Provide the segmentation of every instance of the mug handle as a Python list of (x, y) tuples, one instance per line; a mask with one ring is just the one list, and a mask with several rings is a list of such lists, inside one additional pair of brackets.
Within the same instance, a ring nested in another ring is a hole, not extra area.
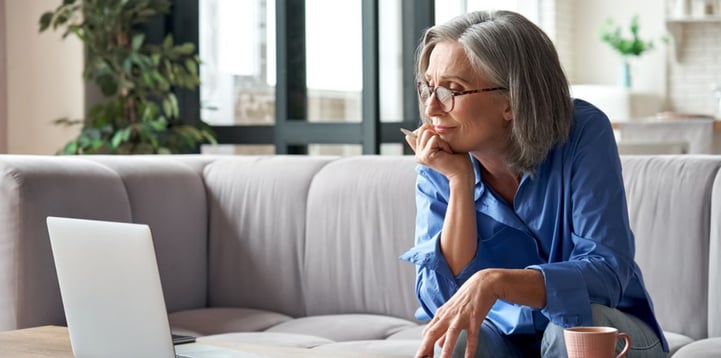
[(621, 352), (620, 352), (616, 358), (621, 358), (625, 357), (629, 349), (631, 344), (630, 337), (627, 333), (622, 332), (618, 332), (620, 333), (617, 333), (617, 339), (619, 338), (623, 338), (625, 342), (625, 346)]

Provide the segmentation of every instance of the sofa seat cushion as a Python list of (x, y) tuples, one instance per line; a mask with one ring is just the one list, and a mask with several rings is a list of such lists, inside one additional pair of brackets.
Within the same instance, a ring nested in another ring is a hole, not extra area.
[(415, 340), (404, 340), (399, 339), (395, 340), (373, 340), (355, 341), (341, 342), (316, 346), (314, 349), (319, 350), (335, 350), (345, 352), (360, 352), (372, 354), (377, 354), (399, 356), (413, 357), (421, 343), (421, 339)]
[(262, 331), (270, 327), (291, 319), (291, 317), (286, 315), (268, 311), (244, 308), (204, 308), (199, 309), (180, 311), (169, 314), (169, 322), (174, 333), (190, 333), (201, 336), (227, 333), (232, 332), (247, 332)]
[(321, 345), (335, 343), (328, 339), (310, 335), (290, 333), (264, 332), (240, 332), (238, 333), (232, 333), (213, 335), (200, 337), (196, 340), (200, 343), (206, 342), (208, 343), (217, 342), (241, 344), (254, 344), (286, 347), (307, 348), (312, 348)]
[(718, 358), (721, 354), (721, 337), (714, 337), (716, 338), (711, 338), (699, 340), (686, 345), (680, 348), (673, 356), (675, 358)]
[(273, 332), (307, 334), (325, 338), (338, 342), (346, 341), (369, 340), (384, 339), (396, 333), (401, 330), (416, 326), (416, 323), (402, 319), (388, 316), (365, 314), (339, 314), (337, 315), (325, 315), (304, 317), (291, 320), (278, 324), (268, 329), (267, 332)]
[(419, 325), (403, 329), (388, 337), (385, 339), (392, 340), (418, 340), (422, 339), (422, 332), (426, 325), (427, 324)]
[(664, 335), (668, 341), (669, 347), (669, 356), (673, 355), (677, 351), (682, 347), (694, 341), (693, 339), (687, 336), (681, 334), (670, 332), (664, 331)]

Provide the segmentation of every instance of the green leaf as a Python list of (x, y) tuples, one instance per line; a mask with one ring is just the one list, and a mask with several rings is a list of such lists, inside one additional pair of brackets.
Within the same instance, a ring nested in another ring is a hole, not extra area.
[(53, 13), (49, 11), (44, 13), (43, 13), (39, 21), (40, 28), (38, 32), (42, 32), (46, 30), (50, 25), (52, 21), (53, 17)]
[(118, 84), (113, 76), (108, 74), (101, 74), (96, 78), (96, 82), (100, 88), (103, 94), (108, 97), (113, 95), (117, 93), (118, 88)]
[(76, 143), (77, 143), (77, 146), (82, 147), (88, 147), (91, 143), (92, 139), (88, 136), (88, 134), (84, 132), (79, 136)]
[(127, 74), (131, 74), (133, 64), (130, 56), (123, 61), (123, 71)]
[(90, 149), (94, 151), (96, 151), (105, 146), (107, 144), (101, 139), (96, 139), (94, 140), (93, 140), (90, 146)]
[(132, 43), (132, 49), (136, 51), (140, 49), (144, 42), (145, 36), (142, 32), (133, 36)]
[(111, 141), (111, 145), (114, 149), (115, 148), (119, 147), (122, 142), (123, 142), (124, 130), (123, 130), (116, 132), (113, 136)]
[(197, 64), (194, 60), (190, 59), (186, 59), (185, 64), (185, 66), (189, 73), (194, 74), (198, 73), (197, 72)]
[(195, 48), (194, 44), (192, 43), (184, 43), (184, 44), (177, 46), (176, 49), (180, 54), (185, 55), (190, 55), (194, 52)]
[(167, 98), (162, 101), (163, 110), (165, 114), (169, 117), (173, 117), (173, 112), (172, 105), (171, 101)]
[(64, 154), (77, 154), (78, 152), (78, 142), (76, 141), (71, 141), (66, 144), (63, 150)]
[(162, 45), (164, 49), (169, 49), (173, 47), (173, 38), (172, 34), (168, 34), (165, 38)]
[(167, 115), (172, 118), (176, 118), (179, 117), (179, 109), (178, 102), (177, 98), (174, 93), (169, 93), (168, 95), (168, 99), (170, 103), (172, 109), (172, 113)]
[(159, 131), (164, 131), (166, 128), (166, 124), (164, 121), (160, 120), (155, 120), (157, 121), (153, 121), (149, 122), (150, 126), (155, 130), (161, 132)]
[(151, 87), (152, 87), (153, 83), (153, 80), (151, 74), (147, 72), (143, 72), (142, 75), (143, 81), (146, 86)]
[(53, 29), (57, 29), (60, 26), (66, 23), (70, 18), (71, 14), (68, 14), (67, 11), (65, 11), (57, 13), (52, 24), (53, 25)]
[(653, 41), (642, 41), (639, 36), (639, 24), (638, 15), (635, 15), (631, 20), (629, 27), (631, 38), (625, 38), (622, 34), (621, 27), (616, 25), (612, 19), (608, 18), (600, 30), (600, 37), (602, 41), (610, 45), (615, 50), (624, 56), (639, 56), (653, 48)]

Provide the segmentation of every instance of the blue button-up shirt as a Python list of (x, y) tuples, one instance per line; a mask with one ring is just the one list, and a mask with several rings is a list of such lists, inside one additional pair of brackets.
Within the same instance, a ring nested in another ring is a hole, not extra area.
[(634, 259), (634, 236), (630, 228), (620, 160), (611, 125), (605, 114), (587, 102), (574, 100), (573, 124), (568, 140), (552, 149), (533, 175), (523, 175), (511, 206), (483, 182), (479, 161), (471, 157), (475, 174), (475, 201), (478, 241), (475, 257), (458, 275), (453, 275), (440, 249), (440, 237), (449, 197), (449, 182), (442, 174), (422, 165), (417, 166), (416, 201), (417, 209), (415, 246), (400, 258), (417, 265), (416, 295), (421, 305), (415, 315), (422, 320), (431, 319), (438, 308), (446, 302), (472, 274), (486, 268), (525, 268), (539, 270), (545, 276), (546, 306), (539, 310), (498, 300), (486, 317), (506, 334), (534, 333), (545, 328), (549, 320), (564, 327), (592, 324), (591, 304), (596, 303), (615, 308), (640, 318), (656, 331), (667, 351), (668, 346), (654, 315), (652, 301), (644, 285), (642, 274)]

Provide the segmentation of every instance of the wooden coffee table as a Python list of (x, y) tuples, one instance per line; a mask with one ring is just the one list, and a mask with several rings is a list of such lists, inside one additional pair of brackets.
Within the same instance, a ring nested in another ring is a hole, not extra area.
[[(11, 331), (0, 332), (0, 357), (6, 358), (37, 358), (41, 357), (68, 358), (73, 357), (68, 334), (66, 327), (56, 326), (44, 326)], [(327, 358), (335, 357), (362, 358), (409, 358), (405, 356), (387, 355), (378, 355), (366, 353), (297, 348), (281, 347), (247, 344), (241, 344), (229, 342), (205, 341), (200, 337), (197, 342), (206, 345), (213, 345), (236, 349), (246, 352), (272, 357)]]

